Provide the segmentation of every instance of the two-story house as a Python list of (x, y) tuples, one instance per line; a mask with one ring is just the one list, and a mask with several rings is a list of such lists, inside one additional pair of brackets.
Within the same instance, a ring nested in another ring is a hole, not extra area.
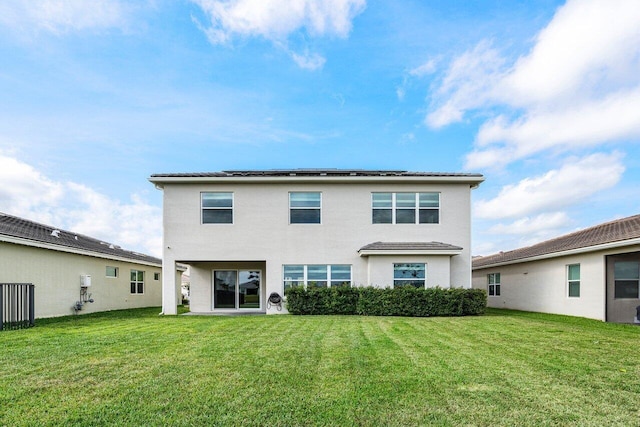
[[(164, 227), (163, 270), (174, 271), (177, 263), (190, 265), (190, 308), (192, 312), (278, 312), (266, 302), (269, 295), (276, 293), (285, 297), (288, 289), (294, 286), (362, 286), (471, 287), (471, 247), (470, 192), (485, 179), (479, 174), (406, 172), (398, 171), (293, 169), (281, 170), (154, 174), (149, 180), (164, 192)], [(175, 315), (180, 287), (173, 274), (163, 274), (163, 313)]]

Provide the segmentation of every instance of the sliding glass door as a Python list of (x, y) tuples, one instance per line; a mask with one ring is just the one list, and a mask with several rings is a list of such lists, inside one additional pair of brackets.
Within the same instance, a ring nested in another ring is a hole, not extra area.
[(213, 309), (261, 309), (261, 272), (257, 270), (213, 270)]

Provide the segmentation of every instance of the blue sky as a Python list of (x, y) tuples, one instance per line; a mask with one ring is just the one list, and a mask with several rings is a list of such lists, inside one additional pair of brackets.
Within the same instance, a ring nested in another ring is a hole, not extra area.
[(484, 255), (527, 245), (571, 231), (640, 212), (640, 2), (634, 0), (528, 1), (204, 0), (182, 1), (66, 0), (2, 0), (0, 10), (0, 211), (97, 237), (137, 251), (161, 255), (161, 193), (146, 180), (152, 173), (285, 168), (360, 168), (483, 173), (487, 179), (473, 194), (473, 254)]

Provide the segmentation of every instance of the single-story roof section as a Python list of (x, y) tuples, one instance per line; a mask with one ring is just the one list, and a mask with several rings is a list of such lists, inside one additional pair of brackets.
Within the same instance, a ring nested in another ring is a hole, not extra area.
[(486, 256), (474, 258), (472, 262), (473, 269), (485, 268), (511, 264), (524, 261), (530, 261), (612, 248), (634, 244), (640, 244), (640, 215), (634, 215), (584, 229), (530, 246)]
[(123, 249), (117, 245), (89, 237), (81, 234), (42, 224), (0, 212), (0, 241), (25, 245), (66, 252), (103, 258), (128, 261), (134, 261), (138, 263), (155, 266), (162, 266), (162, 260), (148, 255)]
[(380, 255), (447, 255), (451, 256), (460, 254), (464, 248), (442, 242), (375, 242), (361, 247), (358, 252), (361, 257)]

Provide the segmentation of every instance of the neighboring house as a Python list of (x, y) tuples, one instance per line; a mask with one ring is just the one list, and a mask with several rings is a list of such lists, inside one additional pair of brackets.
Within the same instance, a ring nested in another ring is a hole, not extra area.
[(612, 322), (629, 323), (636, 321), (636, 307), (640, 305), (640, 214), (598, 225), (528, 247), (473, 259), (473, 287), (486, 289), (488, 293), (488, 306), (502, 308), (578, 316)]
[[(161, 305), (162, 264), (160, 259), (122, 249), (118, 246), (79, 234), (9, 215), (0, 212), (0, 283), (33, 283), (35, 287), (35, 317), (39, 318), (91, 312)], [(172, 275), (176, 276), (175, 269)]]
[[(192, 312), (280, 312), (266, 300), (273, 292), (285, 296), (291, 286), (366, 286), (471, 287), (470, 223), (470, 192), (484, 180), (481, 174), (423, 173), (392, 171), (293, 169), (295, 170), (229, 171), (206, 173), (153, 174), (150, 179), (164, 194), (164, 271), (174, 271), (177, 263), (190, 265), (190, 308)], [(163, 310), (165, 314), (176, 314), (177, 298), (180, 282), (165, 273), (163, 287)]]

